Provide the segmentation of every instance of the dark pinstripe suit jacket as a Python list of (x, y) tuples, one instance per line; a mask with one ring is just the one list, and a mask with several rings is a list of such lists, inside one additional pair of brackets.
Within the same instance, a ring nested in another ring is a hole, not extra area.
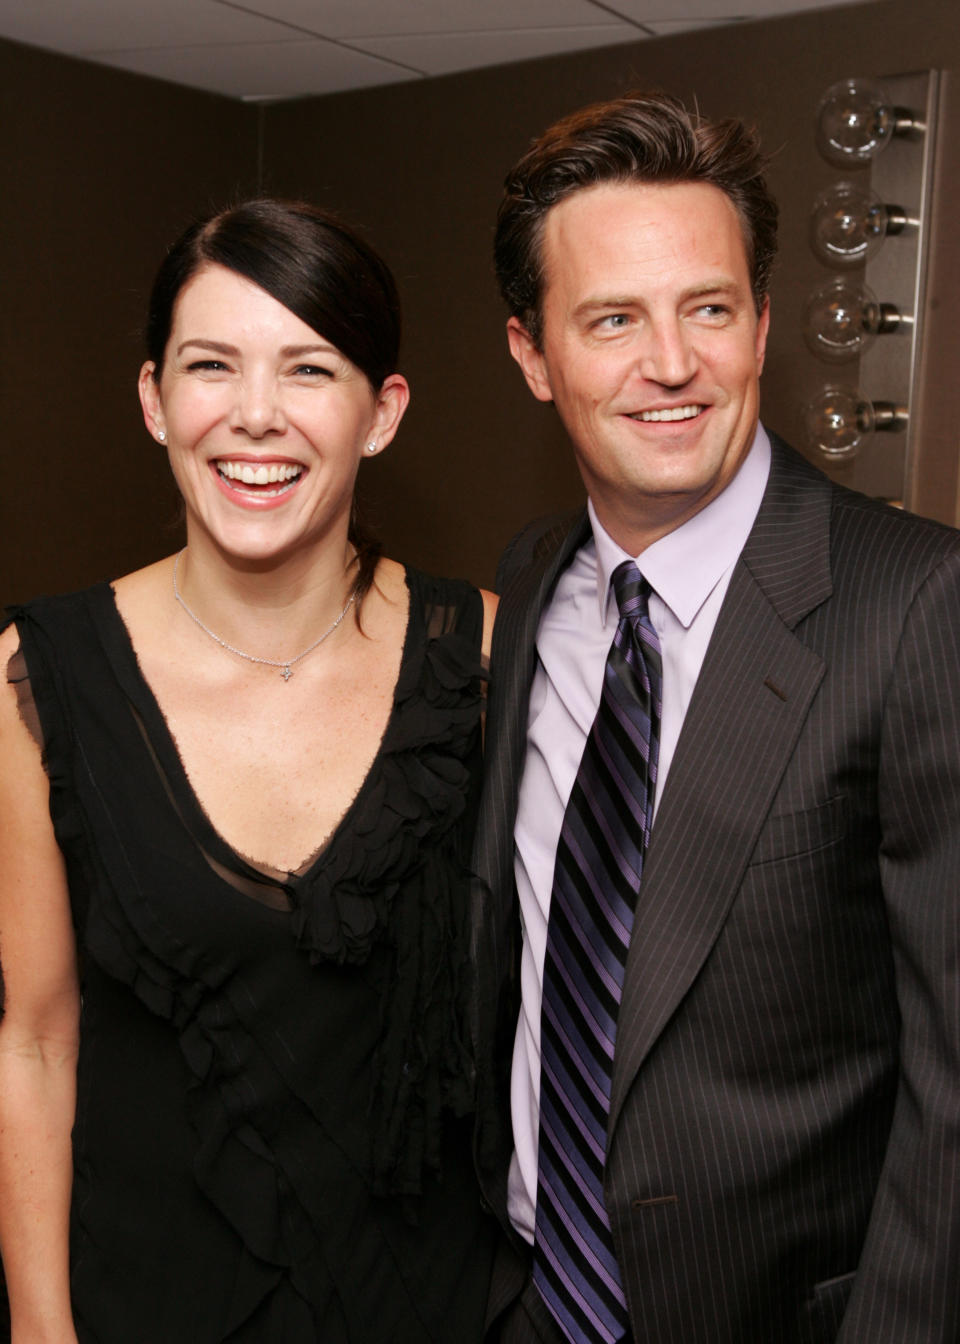
[[(661, 799), (632, 936), (616, 1046), (605, 1192), (637, 1344), (782, 1344), (839, 1340), (848, 1344), (958, 1344), (960, 1319), (960, 533), (880, 506), (836, 486), (775, 439), (771, 475), (760, 512), (729, 586)], [(504, 1080), (516, 1017), (516, 935), (512, 835), (539, 616), (559, 574), (588, 532), (584, 514), (560, 527), (527, 529), (504, 556), (487, 734), (488, 773), (475, 863), (487, 892), (477, 947), (485, 990), (481, 1022), (485, 1083), (497, 1092), (498, 1120), (484, 1125), (478, 1150), (488, 1199), (503, 1219), (509, 1138)], [(522, 1274), (519, 1256), (498, 1287), (508, 1297)]]

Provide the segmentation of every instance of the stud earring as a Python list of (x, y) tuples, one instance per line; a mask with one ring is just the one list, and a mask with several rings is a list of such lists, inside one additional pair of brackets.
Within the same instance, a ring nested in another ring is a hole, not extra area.
[(159, 429), (157, 432), (157, 437), (158, 441), (162, 444), (166, 441), (166, 431), (163, 429)]
[(366, 446), (367, 452), (372, 454), (377, 451), (377, 445), (376, 441), (370, 441)]

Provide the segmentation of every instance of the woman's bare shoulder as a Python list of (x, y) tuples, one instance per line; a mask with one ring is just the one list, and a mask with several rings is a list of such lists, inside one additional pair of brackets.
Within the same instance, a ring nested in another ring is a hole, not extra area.
[(10, 660), (17, 651), (20, 643), (19, 633), (16, 626), (12, 624), (0, 634), (0, 677), (0, 681), (6, 681), (6, 671)]
[(175, 557), (169, 556), (113, 580), (111, 586), (117, 599), (118, 605), (130, 605), (153, 601), (158, 591), (168, 589), (171, 584), (172, 568)]
[(480, 592), (483, 605), (484, 616), (483, 625), (482, 651), (485, 658), (489, 659), (491, 650), (494, 624), (499, 601), (499, 597), (495, 593), (481, 588)]

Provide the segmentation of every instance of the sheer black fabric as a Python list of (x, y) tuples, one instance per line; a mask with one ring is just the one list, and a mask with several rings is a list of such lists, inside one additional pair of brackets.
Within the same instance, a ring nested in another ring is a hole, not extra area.
[(482, 607), (475, 589), (409, 572), (410, 616), (393, 709), (378, 755), (357, 797), (324, 847), (296, 873), (266, 872), (232, 850), (211, 825), (189, 785), (165, 721), (140, 671), (108, 585), (14, 609), (22, 646), (7, 672), (19, 685), (22, 711), (41, 736), (57, 837), (66, 858), (80, 955), (83, 994), (72, 1217), (72, 1289), (80, 1341), (110, 1344), (224, 1341), (292, 1344), (469, 1341), (480, 1337), (488, 1274), (490, 1234), (476, 1191), (470, 1156), (472, 1069), (466, 1042), (467, 863), (479, 781)]

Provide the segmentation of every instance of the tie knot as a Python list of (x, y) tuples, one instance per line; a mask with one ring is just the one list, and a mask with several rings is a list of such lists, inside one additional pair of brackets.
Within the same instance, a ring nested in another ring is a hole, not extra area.
[(612, 584), (619, 611), (621, 617), (634, 621), (648, 616), (648, 597), (652, 589), (633, 561), (625, 560), (612, 573)]

